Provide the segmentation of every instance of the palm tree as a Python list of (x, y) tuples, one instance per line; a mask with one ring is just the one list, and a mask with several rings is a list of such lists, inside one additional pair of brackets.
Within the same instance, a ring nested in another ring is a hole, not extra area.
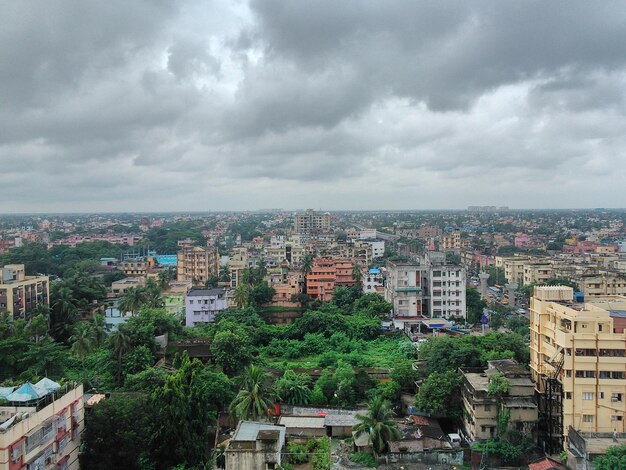
[(95, 346), (99, 346), (103, 344), (107, 334), (108, 327), (102, 314), (96, 314), (92, 320), (90, 326), (92, 330), (95, 342)]
[(308, 377), (297, 374), (292, 370), (286, 370), (282, 377), (278, 379), (275, 385), (275, 393), (283, 402), (294, 405), (305, 405), (310, 403), (312, 393), (308, 385)]
[(352, 272), (352, 276), (353, 280), (355, 280), (357, 285), (360, 285), (362, 276), (361, 273), (361, 268), (360, 264), (356, 263), (353, 267)]
[(71, 347), (71, 352), (80, 359), (84, 360), (87, 355), (94, 349), (96, 341), (93, 328), (89, 323), (79, 323), (75, 329), (74, 334), (70, 337)]
[(109, 340), (114, 353), (117, 357), (117, 380), (118, 384), (121, 384), (122, 365), (122, 361), (124, 353), (130, 348), (131, 344), (130, 339), (127, 335), (123, 330), (119, 329), (113, 333), (109, 336)]
[(313, 255), (309, 253), (303, 257), (301, 267), (301, 271), (303, 276), (304, 282), (304, 291), (306, 294), (307, 288), (306, 290), (307, 284), (307, 279), (308, 275), (312, 272), (313, 259)]
[(268, 415), (268, 411), (273, 403), (273, 393), (267, 384), (271, 381), (271, 375), (259, 366), (251, 365), (246, 368), (241, 376), (237, 380), (241, 388), (236, 396), (230, 406), (230, 411), (240, 420), (248, 419), (257, 420)]
[(250, 295), (250, 290), (247, 284), (241, 283), (235, 288), (234, 295), (234, 300), (239, 309), (248, 304)]
[(372, 399), (368, 406), (368, 411), (366, 415), (357, 414), (356, 417), (361, 422), (354, 427), (356, 439), (363, 434), (368, 434), (374, 448), (374, 451), (378, 454), (382, 453), (386, 450), (388, 442), (393, 439), (397, 439), (401, 437), (401, 433), (397, 427), (397, 423), (393, 420), (394, 414), (390, 407), (390, 402), (378, 396)]
[(143, 304), (145, 297), (145, 292), (143, 288), (137, 287), (131, 287), (126, 289), (124, 293), (121, 297), (118, 304), (118, 309), (123, 313), (131, 312), (131, 315), (134, 316), (139, 310)]

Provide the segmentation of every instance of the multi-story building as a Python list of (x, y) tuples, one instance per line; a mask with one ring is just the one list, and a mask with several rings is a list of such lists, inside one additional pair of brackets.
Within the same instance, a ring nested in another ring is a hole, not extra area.
[(444, 251), (452, 251), (459, 252), (463, 248), (464, 248), (468, 245), (468, 241), (461, 236), (461, 230), (456, 229), (442, 237), (441, 250)]
[(177, 254), (177, 279), (181, 281), (186, 280), (190, 280), (197, 285), (204, 285), (210, 278), (219, 276), (220, 262), (220, 257), (218, 251), (214, 248), (193, 246), (185, 246)]
[(405, 318), (418, 317), (422, 315), (423, 293), (422, 287), (423, 279), (423, 269), (419, 264), (395, 262), (388, 261), (386, 266), (387, 270), (387, 276), (385, 284), (385, 299), (393, 305), (393, 311), (395, 317)]
[(587, 303), (577, 303), (573, 301), (573, 288), (561, 286), (535, 287), (530, 307), (530, 364), (533, 379), (540, 397), (540, 410), (543, 424), (540, 435), (541, 440), (549, 452), (555, 452), (563, 447), (570, 426), (581, 432), (624, 432), (626, 407), (626, 333), (626, 297), (617, 296), (599, 297)]
[(225, 289), (221, 288), (213, 289), (192, 289), (185, 295), (185, 324), (189, 327), (193, 327), (198, 324), (203, 324), (215, 322), (215, 316), (218, 312), (228, 308), (228, 301)]
[[(498, 360), (488, 361), (488, 369), (461, 369), (460, 372), (463, 376), (462, 397), (464, 407), (463, 422), (466, 434), (471, 441), (484, 440), (496, 437), (498, 422), (498, 415), (505, 412), (509, 413), (508, 428), (520, 432), (533, 441), (536, 436), (538, 417), (538, 409), (535, 397), (535, 387), (528, 370), (522, 367), (513, 359)], [(490, 377), (496, 374), (500, 374), (506, 378), (509, 384), (509, 391), (501, 397), (493, 396), (488, 393)]]
[(233, 249), (230, 257), (229, 258), (228, 265), (230, 272), (230, 282), (231, 288), (236, 288), (239, 284), (240, 279), (244, 270), (248, 267), (248, 258), (247, 249), (242, 247), (238, 247)]
[(362, 275), (361, 279), (362, 287), (364, 293), (378, 293), (384, 296), (384, 276), (379, 268), (370, 268), (372, 269), (362, 268)]
[(554, 277), (554, 269), (549, 261), (537, 261), (533, 262), (525, 262), (523, 266), (523, 284), (527, 285), (532, 283), (539, 284), (545, 284), (549, 279)]
[(340, 259), (316, 258), (313, 263), (311, 271), (306, 280), (307, 288), (307, 294), (314, 299), (321, 300), (325, 302), (331, 301), (335, 287), (339, 287), (343, 286), (348, 287), (353, 286), (356, 282), (353, 277), (353, 269), (354, 265), (351, 260)]
[(0, 313), (5, 312), (9, 313), (15, 319), (21, 318), (27, 320), (29, 320), (38, 304), (49, 305), (49, 280), (48, 276), (26, 276), (24, 265), (19, 265), (6, 265), (0, 271)]
[(626, 296), (626, 276), (608, 273), (604, 273), (600, 275), (581, 276), (574, 277), (572, 280), (579, 286), (579, 290), (584, 294), (585, 298), (601, 296), (614, 295)]
[(149, 265), (148, 261), (139, 259), (140, 260), (129, 260), (121, 262), (121, 269), (127, 276), (132, 277), (145, 277), (149, 270)]
[(424, 294), (424, 298), (427, 302), (426, 308), (422, 310), (426, 312), (433, 318), (466, 318), (466, 272), (464, 268), (458, 265), (447, 264), (444, 253), (430, 252), (425, 255), (424, 260), (425, 273), (427, 282), (423, 284), (426, 288)]
[[(507, 282), (512, 283), (518, 283), (520, 286), (523, 285), (524, 275), (524, 264), (529, 262), (531, 258), (522, 256), (504, 257), (497, 256), (496, 259), (496, 266), (504, 268), (504, 275)], [(502, 282), (505, 282), (503, 278)]]
[(294, 233), (301, 235), (308, 235), (323, 232), (327, 232), (330, 230), (331, 218), (330, 214), (326, 213), (324, 214), (318, 213), (311, 209), (309, 209), (303, 214), (296, 215), (294, 219)]
[(286, 432), (286, 427), (267, 423), (241, 421), (238, 425), (234, 435), (230, 440), (225, 452), (225, 470), (238, 470), (242, 469), (253, 470), (264, 470), (280, 468), (282, 461), (282, 455), (285, 446)]
[(277, 306), (293, 307), (299, 305), (297, 297), (302, 293), (303, 285), (303, 274), (299, 271), (290, 271), (289, 266), (287, 262), (282, 262), (280, 273), (273, 273), (268, 276), (268, 283), (275, 291), (272, 301), (272, 305)]
[(16, 390), (12, 387), (0, 387), (0, 396), (7, 404), (0, 405), (0, 470), (40, 469), (78, 470), (79, 466), (78, 456), (82, 430), (84, 426), (83, 385), (68, 385), (62, 387), (49, 379), (43, 379), (36, 384), (26, 383)]

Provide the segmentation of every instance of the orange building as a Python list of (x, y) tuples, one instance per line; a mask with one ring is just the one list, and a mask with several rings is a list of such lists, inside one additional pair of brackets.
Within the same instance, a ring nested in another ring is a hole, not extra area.
[(349, 287), (355, 285), (356, 283), (352, 276), (353, 266), (353, 262), (345, 259), (337, 259), (319, 258), (314, 260), (311, 272), (307, 277), (307, 293), (311, 298), (321, 300), (326, 302), (331, 301), (335, 287), (339, 287), (344, 286)]

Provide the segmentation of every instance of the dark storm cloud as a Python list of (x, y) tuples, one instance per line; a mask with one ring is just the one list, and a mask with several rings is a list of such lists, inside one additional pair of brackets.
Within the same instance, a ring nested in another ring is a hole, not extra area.
[[(317, 207), (462, 207), (468, 202), (519, 206), (534, 204), (608, 206), (626, 205), (601, 180), (608, 174), (616, 183), (626, 183), (626, 10), (620, 2), (547, 2), (337, 1), (289, 2), (277, 0), (228, 1), (38, 2), (1, 1), (0, 39), (0, 195), (0, 212), (20, 210), (220, 209), (258, 206)], [(542, 190), (542, 198), (525, 194)]]

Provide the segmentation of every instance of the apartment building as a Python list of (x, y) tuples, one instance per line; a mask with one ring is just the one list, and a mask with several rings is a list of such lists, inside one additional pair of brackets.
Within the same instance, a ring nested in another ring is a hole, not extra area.
[(122, 262), (120, 266), (125, 275), (131, 277), (145, 277), (149, 271), (150, 265), (147, 260), (128, 260)]
[(465, 239), (461, 236), (461, 230), (456, 229), (451, 232), (443, 236), (441, 243), (441, 251), (453, 251), (458, 252), (462, 249), (467, 247), (469, 240)]
[(573, 289), (562, 286), (535, 287), (530, 307), (530, 363), (532, 376), (540, 397), (540, 413), (542, 420), (540, 439), (548, 451), (555, 452), (561, 450), (567, 439), (567, 430), (570, 426), (581, 432), (625, 432), (626, 392), (626, 333), (626, 297), (616, 296), (599, 297), (585, 303), (573, 302)]
[(351, 260), (341, 259), (316, 258), (313, 263), (311, 272), (307, 277), (307, 294), (312, 298), (326, 302), (331, 301), (335, 287), (352, 287), (356, 282), (353, 278), (352, 273), (354, 265)]
[(268, 283), (275, 291), (272, 301), (272, 305), (277, 306), (294, 307), (299, 305), (297, 298), (302, 292), (303, 286), (303, 274), (299, 271), (290, 271), (288, 263), (284, 262), (281, 266), (281, 273), (271, 273), (268, 277)]
[(49, 291), (49, 280), (48, 276), (25, 276), (25, 266), (21, 264), (15, 264), (13, 265), (5, 265), (0, 272), (0, 313), (5, 312), (9, 313), (15, 319), (21, 318), (26, 320), (30, 319), (38, 304), (49, 305), (50, 300)]
[(35, 384), (26, 383), (19, 387), (0, 387), (0, 396), (6, 403), (0, 407), (0, 470), (40, 469), (78, 470), (79, 466), (78, 456), (82, 430), (84, 426), (83, 385), (68, 385), (62, 386), (45, 378)]
[(621, 275), (608, 273), (604, 273), (599, 275), (583, 276), (575, 277), (572, 279), (579, 287), (580, 292), (584, 294), (585, 298), (612, 295), (626, 296), (626, 275)]
[(526, 262), (523, 266), (523, 284), (525, 285), (533, 283), (538, 284), (544, 284), (551, 278), (555, 277), (554, 270), (551, 263), (547, 261), (543, 262), (537, 261), (539, 262)]
[(211, 323), (215, 321), (215, 315), (219, 312), (228, 308), (228, 301), (225, 289), (221, 288), (209, 289), (192, 289), (185, 295), (185, 324), (189, 327), (193, 327), (199, 324)]
[(319, 213), (309, 208), (304, 214), (299, 214), (294, 217), (294, 233), (301, 235), (310, 235), (316, 233), (328, 232), (330, 230), (331, 220), (330, 214), (326, 213), (325, 214)]
[(387, 272), (384, 294), (385, 299), (393, 305), (393, 311), (395, 317), (405, 318), (418, 317), (423, 314), (423, 291), (422, 287), (424, 270), (419, 264), (388, 261), (386, 266)]
[(219, 276), (220, 262), (220, 257), (218, 251), (214, 248), (194, 246), (185, 246), (177, 254), (177, 279), (180, 281), (190, 280), (197, 285), (204, 285), (210, 278)]
[(228, 265), (230, 272), (230, 278), (231, 288), (236, 288), (239, 284), (243, 272), (248, 266), (248, 256), (247, 249), (242, 247), (234, 248), (231, 255), (229, 259)]
[(429, 252), (424, 257), (424, 263), (426, 279), (424, 297), (427, 302), (426, 309), (422, 309), (429, 313), (432, 318), (466, 318), (467, 314), (466, 303), (466, 272), (464, 268), (458, 265), (447, 264), (444, 253), (434, 252)]
[(518, 283), (520, 286), (523, 285), (525, 264), (531, 261), (530, 257), (521, 256), (505, 257), (496, 256), (496, 266), (504, 269), (504, 275), (507, 282), (514, 283)]
[[(459, 369), (463, 377), (462, 388), (462, 398), (464, 407), (463, 424), (466, 434), (471, 441), (484, 440), (496, 437), (498, 422), (498, 414), (508, 412), (510, 417), (507, 429), (516, 430), (532, 440), (536, 437), (538, 418), (538, 408), (535, 398), (535, 387), (529, 372), (512, 359), (488, 361), (488, 368), (484, 370), (477, 368)], [(496, 397), (488, 394), (489, 378), (496, 374), (500, 374), (506, 378), (510, 387), (509, 391), (504, 397)]]
[(361, 277), (362, 289), (364, 293), (378, 293), (384, 296), (384, 276), (379, 268), (370, 268), (372, 269), (363, 268)]

